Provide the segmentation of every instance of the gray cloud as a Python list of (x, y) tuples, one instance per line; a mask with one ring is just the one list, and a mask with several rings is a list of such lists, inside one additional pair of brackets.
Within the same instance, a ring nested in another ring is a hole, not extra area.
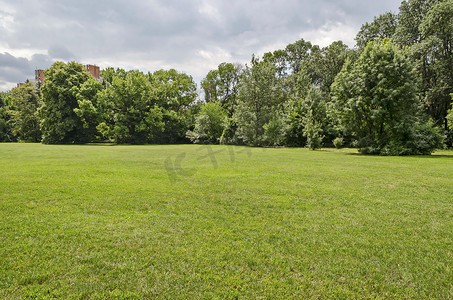
[(55, 45), (55, 46), (50, 47), (48, 51), (49, 56), (54, 58), (57, 59), (67, 61), (77, 60), (76, 56), (69, 50), (64, 46), (59, 45)]
[(53, 61), (48, 55), (36, 54), (29, 59), (22, 57), (16, 57), (8, 53), (0, 53), (0, 90), (6, 90), (11, 88), (15, 86), (18, 82), (23, 82), (28, 79), (34, 79), (34, 69), (42, 69), (46, 68), (51, 65)]
[[(341, 38), (352, 46), (355, 34), (364, 22), (372, 20), (373, 16), (389, 11), (396, 11), (399, 5), (395, 0), (370, 1), (366, 0), (284, 0), (280, 1), (266, 0), (188, 0), (98, 1), (85, 0), (73, 1), (66, 0), (16, 1), (0, 0), (0, 54), (0, 84), (1, 88), (32, 77), (34, 68), (47, 68), (55, 60), (76, 60), (82, 63), (95, 63), (102, 67), (112, 66), (136, 68), (146, 71), (172, 67), (193, 75), (198, 81), (212, 68), (224, 61), (239, 62), (248, 61), (253, 53), (260, 54), (264, 51), (275, 50), (301, 38), (321, 43), (328, 43)], [(6, 70), (11, 71), (5, 75)]]

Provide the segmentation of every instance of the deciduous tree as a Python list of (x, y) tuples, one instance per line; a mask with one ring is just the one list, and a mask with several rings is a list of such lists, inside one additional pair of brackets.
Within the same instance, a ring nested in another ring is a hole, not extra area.
[(10, 107), (11, 97), (10, 92), (0, 92), (0, 142), (12, 142), (16, 141), (16, 140), (12, 132), (12, 129), (10, 125), (12, 123), (10, 122), (11, 116), (9, 112), (10, 111)]
[(162, 108), (158, 106), (151, 84), (147, 77), (142, 72), (136, 71), (130, 71), (123, 75), (113, 75), (112, 81), (109, 87), (99, 94), (99, 102), (105, 103), (107, 115), (104, 122), (96, 126), (100, 132), (114, 142), (119, 143), (141, 144), (155, 142), (157, 135), (164, 130), (163, 116), (163, 112)]
[(39, 114), (41, 121), (41, 129), (43, 136), (42, 142), (49, 144), (83, 143), (89, 141), (89, 135), (81, 120), (73, 110), (80, 107), (77, 100), (77, 95), (80, 91), (81, 86), (90, 78), (90, 74), (86, 71), (82, 65), (74, 62), (66, 64), (62, 62), (56, 62), (49, 69), (45, 71), (46, 78), (41, 89), (42, 93), (43, 105), (40, 109)]
[(416, 154), (428, 154), (438, 147), (442, 146), (442, 138), (438, 132), (424, 121), (416, 93), (417, 81), (413, 66), (404, 52), (388, 40), (369, 43), (365, 48), (357, 61), (347, 63), (334, 82), (332, 89), (335, 113), (344, 132), (351, 133), (357, 138), (360, 150), (364, 153), (399, 155)]
[(419, 27), (420, 33), (423, 40), (418, 48), (425, 53), (423, 63), (425, 68), (430, 68), (429, 77), (425, 78), (424, 82), (427, 89), (425, 93), (425, 101), (428, 111), (433, 118), (438, 121), (438, 125), (443, 125), (445, 129), (448, 129), (446, 117), (447, 113), (451, 106), (450, 104), (451, 100), (450, 95), (453, 91), (453, 0), (441, 2), (432, 6), (428, 13), (423, 19)]
[(221, 106), (227, 110), (230, 116), (232, 115), (235, 108), (238, 92), (238, 87), (241, 77), (243, 66), (239, 64), (225, 63), (221, 63), (216, 70), (211, 70), (201, 82), (201, 86), (204, 92), (205, 102), (217, 102), (221, 104)]
[(367, 44), (368, 42), (380, 39), (384, 39), (386, 38), (391, 39), (394, 35), (396, 31), (398, 20), (397, 16), (391, 12), (387, 12), (374, 18), (373, 22), (370, 23), (366, 22), (361, 28), (355, 39), (359, 49), (363, 49)]
[(12, 88), (11, 95), (12, 103), (12, 108), (10, 111), (11, 115), (12, 131), (15, 136), (21, 141), (30, 142), (40, 142), (42, 135), (41, 133), (38, 115), (38, 109), (41, 104), (41, 101), (38, 90), (30, 81), (21, 86), (13, 89)]
[(276, 75), (277, 69), (272, 63), (260, 61), (254, 57), (252, 60), (252, 66), (245, 69), (243, 79), (240, 86), (238, 100), (238, 104), (234, 116), (237, 126), (236, 136), (246, 144), (253, 145), (263, 145), (264, 125), (268, 123), (275, 115), (277, 110), (281, 108), (283, 96), (281, 86), (281, 82)]
[(196, 89), (196, 85), (191, 75), (179, 72), (173, 69), (168, 70), (160, 70), (148, 75), (149, 81), (153, 90), (153, 98), (155, 102), (162, 110), (164, 126), (164, 130), (156, 135), (156, 142), (161, 143), (182, 143), (187, 142), (186, 133), (191, 125), (191, 121), (190, 110), (197, 97)]

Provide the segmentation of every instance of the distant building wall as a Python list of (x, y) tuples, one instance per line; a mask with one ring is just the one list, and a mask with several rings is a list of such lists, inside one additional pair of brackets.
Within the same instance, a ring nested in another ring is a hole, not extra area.
[(44, 72), (44, 70), (38, 69), (39, 70), (35, 70), (35, 80), (41, 82), (42, 85), (44, 82), (45, 77)]
[(101, 80), (100, 75), (100, 67), (95, 65), (84, 65), (85, 69), (97, 80), (99, 81)]
[[(84, 65), (84, 68), (95, 78), (98, 82), (102, 82), (102, 78), (100, 76), (100, 67), (95, 65), (87, 64), (89, 65)], [(44, 70), (40, 69), (36, 69), (38, 70), (35, 70), (35, 76), (34, 80), (30, 79), (28, 81), (32, 82), (36, 85), (34, 86), (39, 86), (38, 83), (43, 84), (44, 84), (44, 80), (46, 77), (44, 74)], [(22, 83), (18, 83), (17, 85), (18, 87), (24, 84)]]

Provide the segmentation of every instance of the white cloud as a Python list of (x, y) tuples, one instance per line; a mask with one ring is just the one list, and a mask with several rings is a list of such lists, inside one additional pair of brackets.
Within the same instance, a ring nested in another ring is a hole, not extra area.
[(203, 0), (198, 10), (200, 13), (216, 21), (218, 21), (219, 20), (221, 15), (220, 14), (217, 8), (213, 5), (212, 1)]
[(0, 44), (0, 53), (7, 53), (14, 54), (14, 56), (19, 58), (20, 57), (30, 59), (32, 59), (33, 55), (37, 54), (41, 54), (45, 55), (49, 53), (47, 50), (40, 49), (26, 48), (11, 48)]
[(14, 23), (14, 18), (12, 14), (2, 11), (0, 11), (0, 29), (1, 31), (5, 31), (12, 30), (12, 26)]
[(349, 25), (338, 22), (333, 23), (329, 22), (321, 27), (316, 29), (305, 31), (300, 34), (300, 37), (314, 44), (324, 47), (329, 45), (333, 42), (341, 40), (346, 44), (352, 48), (355, 44), (354, 38), (359, 29)]

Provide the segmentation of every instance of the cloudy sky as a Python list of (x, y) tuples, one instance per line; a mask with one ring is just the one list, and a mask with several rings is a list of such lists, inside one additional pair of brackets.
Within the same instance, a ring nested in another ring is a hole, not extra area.
[(192, 75), (197, 83), (212, 69), (222, 62), (248, 62), (253, 54), (261, 55), (266, 52), (280, 49), (302, 38), (318, 45), (325, 46), (336, 40), (341, 40), (354, 47), (354, 37), (362, 24), (387, 11), (396, 12), (400, 4), (399, 0), (191, 0), (50, 0), (0, 0), (0, 90), (7, 90), (35, 75), (33, 70), (48, 68), (55, 60), (76, 61), (85, 64), (95, 64), (103, 68), (111, 66), (146, 71), (174, 68)]

